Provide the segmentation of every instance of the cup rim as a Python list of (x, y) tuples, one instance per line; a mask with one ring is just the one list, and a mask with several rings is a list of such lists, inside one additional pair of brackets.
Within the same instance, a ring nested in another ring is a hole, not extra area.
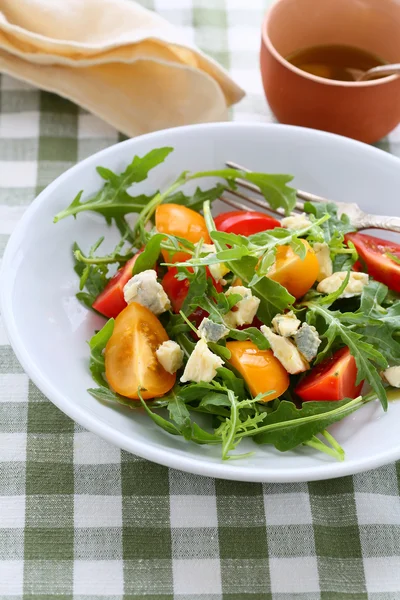
[(396, 74), (373, 80), (356, 82), (358, 81), (342, 81), (325, 78), (309, 73), (300, 69), (285, 59), (277, 50), (273, 44), (268, 33), (268, 26), (275, 9), (278, 4), (282, 0), (275, 0), (265, 14), (262, 24), (262, 40), (269, 51), (274, 57), (279, 62), (286, 68), (298, 75), (313, 82), (330, 86), (352, 88), (361, 88), (382, 85), (395, 81), (400, 76)]

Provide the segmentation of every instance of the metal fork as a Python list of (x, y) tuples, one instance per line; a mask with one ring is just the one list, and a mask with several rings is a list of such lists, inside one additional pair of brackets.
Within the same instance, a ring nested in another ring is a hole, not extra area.
[[(294, 212), (302, 212), (306, 201), (325, 203), (334, 203), (338, 209), (338, 216), (345, 214), (349, 217), (351, 223), (356, 229), (360, 230), (372, 228), (387, 230), (400, 233), (400, 218), (391, 216), (382, 216), (369, 214), (361, 210), (359, 206), (355, 203), (335, 202), (314, 194), (300, 190), (296, 190), (297, 199)], [(266, 205), (265, 199), (261, 200), (248, 195), (238, 190), (227, 190), (220, 199), (231, 206), (240, 210), (253, 210), (249, 207), (232, 199), (227, 193), (241, 199), (258, 208), (270, 212), (283, 216), (283, 209), (275, 210)], [(250, 182), (242, 179), (237, 179), (236, 182), (241, 187), (251, 191), (260, 196), (262, 195), (258, 187)], [(251, 172), (250, 170), (232, 161), (227, 161), (226, 165), (230, 168), (247, 172)]]

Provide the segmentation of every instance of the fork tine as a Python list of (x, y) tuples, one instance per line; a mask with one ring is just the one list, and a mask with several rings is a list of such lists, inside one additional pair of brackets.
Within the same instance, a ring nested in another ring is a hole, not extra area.
[(227, 197), (227, 196), (223, 195), (218, 199), (238, 210), (249, 211), (253, 211), (256, 210), (252, 208)]
[[(229, 189), (226, 192), (244, 200), (249, 203), (264, 211), (271, 212), (281, 217), (285, 214), (283, 209), (273, 209), (268, 205), (263, 196), (263, 200), (259, 200), (255, 198), (245, 194), (237, 190), (233, 190)], [(261, 193), (258, 191), (259, 195)], [(297, 210), (299, 209), (294, 209)]]
[[(316, 202), (329, 203), (330, 201), (323, 197), (307, 192), (300, 190), (296, 190), (296, 194), (298, 198), (304, 201)], [(237, 183), (259, 194), (261, 193), (258, 188), (254, 184), (238, 178)], [(245, 172), (250, 173), (250, 170), (232, 161), (226, 161), (226, 165), (231, 168)], [(296, 207), (300, 210), (304, 209), (302, 204), (296, 203)]]
[[(242, 193), (237, 190), (226, 190), (230, 193), (245, 200), (250, 203), (264, 210), (267, 210), (282, 216), (284, 213), (283, 209), (274, 209), (269, 206), (263, 196), (258, 187), (244, 180), (238, 179), (235, 182), (239, 185), (256, 193), (262, 197), (264, 201), (257, 200), (257, 199)], [(295, 206), (294, 211), (303, 212), (304, 208), (302, 201), (298, 201)]]

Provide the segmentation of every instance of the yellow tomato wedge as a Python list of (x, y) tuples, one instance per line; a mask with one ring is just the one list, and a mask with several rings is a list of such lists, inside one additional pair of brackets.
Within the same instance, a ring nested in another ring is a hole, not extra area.
[(281, 395), (289, 387), (289, 378), (288, 374), (280, 362), (276, 359), (271, 350), (260, 350), (256, 345), (249, 341), (230, 341), (225, 345), (231, 353), (231, 357), (229, 361), (236, 370), (241, 374), (245, 381), (253, 396), (273, 390), (273, 393), (265, 397), (264, 401), (266, 402), (274, 399)]
[(144, 399), (149, 399), (161, 396), (168, 392), (175, 383), (176, 375), (168, 373), (157, 360), (155, 352), (160, 345), (169, 339), (167, 334), (157, 317), (147, 308), (137, 303), (131, 303), (116, 317), (113, 333), (108, 342), (105, 349), (105, 365), (106, 377), (112, 389), (123, 396), (133, 399), (139, 399), (138, 388), (141, 387), (141, 394)]
[[(162, 233), (166, 233), (172, 235), (183, 238), (193, 243), (199, 242), (201, 238), (205, 244), (211, 242), (204, 218), (201, 214), (184, 206), (171, 203), (171, 204), (166, 203), (159, 206), (156, 210), (155, 221), (157, 230)], [(190, 254), (183, 252), (175, 252), (171, 258), (166, 250), (162, 251), (165, 262), (184, 262), (190, 258)]]
[(301, 240), (306, 247), (306, 257), (302, 260), (300, 256), (289, 246), (283, 245), (277, 247), (276, 259), (266, 276), (279, 283), (287, 289), (289, 293), (298, 298), (302, 297), (312, 286), (315, 282), (319, 272), (319, 265), (318, 260), (313, 250), (306, 240)]

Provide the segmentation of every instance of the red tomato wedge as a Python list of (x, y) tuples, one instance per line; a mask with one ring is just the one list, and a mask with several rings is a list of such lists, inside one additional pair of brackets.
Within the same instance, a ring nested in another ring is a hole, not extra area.
[(400, 260), (400, 244), (374, 237), (369, 235), (357, 233), (350, 233), (345, 236), (346, 241), (351, 241), (354, 245), (360, 257), (366, 265), (369, 274), (375, 279), (383, 283), (396, 292), (400, 292), (400, 264), (398, 264), (387, 254), (392, 254)]
[[(181, 280), (176, 279), (177, 268), (171, 267), (161, 281), (163, 287), (170, 300), (174, 312), (178, 314), (181, 309), (188, 292), (189, 286), (189, 282), (187, 279)], [(213, 279), (213, 283), (216, 290), (220, 293), (222, 290), (222, 285)], [(210, 271), (206, 268), (207, 276), (211, 277)], [(188, 270), (193, 271), (193, 270), (190, 266)]]
[(162, 285), (171, 302), (172, 308), (175, 313), (179, 313), (181, 309), (188, 292), (189, 286), (189, 282), (187, 279), (181, 280), (176, 279), (177, 269), (173, 267), (169, 269), (167, 273), (164, 276), (161, 282)]
[(295, 389), (296, 394), (304, 401), (337, 401), (347, 398), (356, 398), (360, 393), (363, 383), (356, 385), (357, 371), (355, 360), (346, 346), (334, 353), (333, 356), (314, 367), (308, 375), (302, 379)]
[(123, 288), (132, 276), (132, 272), (135, 262), (141, 251), (138, 251), (125, 265), (119, 269), (93, 303), (93, 308), (107, 317), (111, 318), (115, 318), (127, 305), (124, 299)]
[(264, 213), (253, 211), (231, 211), (233, 212), (221, 213), (215, 219), (215, 224), (218, 231), (237, 234), (247, 236), (277, 227), (280, 227), (280, 222), (274, 218)]

